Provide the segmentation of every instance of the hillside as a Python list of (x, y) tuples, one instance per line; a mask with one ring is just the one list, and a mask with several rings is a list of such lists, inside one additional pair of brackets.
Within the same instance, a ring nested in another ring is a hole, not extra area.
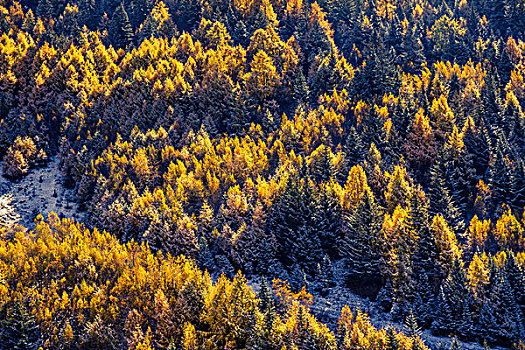
[[(34, 336), (33, 348), (200, 348), (387, 349), (424, 347), (418, 329), (423, 329), (429, 346), (440, 348), (434, 338), (455, 349), (465, 346), (523, 348), (525, 339), (525, 118), (525, 5), (518, 0), (207, 0), (0, 0), (0, 156), (2, 163), (1, 195), (9, 194), (25, 228), (14, 225), (2, 229), (0, 320), (12, 325), (0, 332), (11, 340)], [(222, 321), (200, 308), (175, 321), (181, 291), (158, 269), (182, 254), (199, 276), (208, 289), (195, 300), (217, 295), (216, 286), (242, 285), (242, 296), (234, 301), (214, 300), (212, 309), (249, 315), (249, 321), (217, 330)], [(152, 284), (124, 285), (135, 264), (120, 255), (139, 247), (159, 274)], [(266, 299), (292, 298), (262, 327), (268, 305), (254, 296), (245, 280), (258, 283), (264, 275), (272, 289)], [(95, 229), (113, 243), (111, 253), (99, 246), (81, 259)], [(93, 292), (77, 306), (70, 304), (72, 291), (82, 288), (84, 276), (91, 276)], [(43, 241), (49, 248), (64, 244), (65, 256), (57, 268), (53, 252), (39, 246)], [(87, 340), (91, 327), (101, 327), (112, 339)], [(134, 292), (153, 300), (159, 287), (167, 300), (143, 305)], [(161, 325), (152, 311), (160, 302), (171, 325)], [(107, 268), (116, 275), (107, 280), (92, 277)], [(27, 267), (13, 261), (21, 248)], [(361, 311), (342, 308), (357, 300)], [(405, 336), (388, 326), (404, 327)], [(372, 327), (362, 312), (370, 312)], [(69, 218), (87, 225), (76, 227)]]

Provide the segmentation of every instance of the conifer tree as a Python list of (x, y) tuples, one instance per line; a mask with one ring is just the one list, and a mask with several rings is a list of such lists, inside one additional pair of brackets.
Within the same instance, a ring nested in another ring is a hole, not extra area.
[(450, 331), (457, 335), (466, 336), (472, 321), (470, 308), (472, 303), (472, 297), (468, 288), (466, 276), (463, 266), (463, 262), (456, 260), (449, 275), (444, 281), (441, 287), (438, 299), (438, 307), (435, 320), (433, 324), (433, 328), (440, 332), (445, 332)]
[(123, 1), (116, 9), (112, 17), (108, 30), (113, 46), (117, 48), (125, 48), (133, 43), (133, 29), (131, 26), (128, 15), (124, 6)]
[(522, 292), (525, 287), (525, 273), (524, 269), (522, 265), (518, 263), (515, 253), (509, 251), (508, 258), (506, 263), (505, 270), (510, 288), (512, 289), (512, 293), (520, 310), (523, 315), (525, 311), (525, 296)]
[(421, 188), (417, 188), (410, 203), (410, 214), (412, 218), (412, 224), (414, 229), (418, 234), (419, 239), (412, 257), (412, 261), (414, 262), (414, 268), (416, 273), (432, 276), (437, 276), (439, 273), (439, 268), (436, 264), (438, 253), (434, 236), (431, 231), (431, 225), (429, 211), (429, 202)]
[(2, 321), (2, 326), (0, 332), (0, 340), (3, 347), (11, 349), (32, 350), (36, 350), (43, 345), (43, 342), (40, 330), (34, 318), (34, 316), (29, 313), (24, 305), (20, 302), (17, 302), (6, 310), (7, 315)]
[(524, 334), (524, 328), (522, 323), (523, 317), (521, 310), (516, 302), (516, 298), (510, 285), (507, 277), (504, 271), (500, 270), (496, 271), (495, 275), (491, 276), (490, 294), (489, 295), (490, 305), (494, 310), (494, 318), (496, 329), (498, 330), (496, 334), (501, 339), (510, 343), (518, 341)]
[(432, 219), (431, 230), (437, 253), (436, 259), (437, 257), (436, 263), (440, 268), (444, 277), (452, 270), (453, 265), (461, 256), (461, 251), (458, 246), (455, 233), (449, 228), (447, 223), (442, 216), (439, 214)]
[(316, 263), (321, 260), (321, 243), (313, 227), (313, 205), (310, 187), (305, 181), (300, 179), (297, 173), (293, 173), (289, 175), (284, 192), (273, 211), (270, 224), (271, 230), (276, 237), (280, 245), (279, 252), (279, 258), (284, 264), (289, 266), (295, 263), (299, 263), (303, 266), (310, 272), (315, 271)]
[(442, 152), (444, 173), (445, 173), (446, 182), (450, 184), (450, 190), (452, 198), (461, 212), (464, 212), (468, 203), (468, 200), (474, 190), (473, 188), (476, 180), (471, 157), (466, 152), (463, 141), (464, 135), (458, 131), (455, 125), (452, 132), (448, 135), (447, 140)]
[(82, 0), (80, 3), (80, 15), (81, 23), (91, 29), (95, 29), (98, 22), (98, 17), (96, 12), (97, 10), (95, 0)]
[(457, 337), (454, 337), (452, 341), (449, 349), (452, 350), (461, 350), (462, 348), (458, 341)]
[(317, 289), (322, 296), (327, 296), (331, 288), (335, 285), (334, 280), (334, 275), (333, 266), (327, 254), (323, 258), (322, 262), (318, 264), (318, 269), (315, 280)]
[(391, 327), (389, 327), (387, 331), (387, 340), (386, 345), (388, 349), (393, 350), (399, 350), (400, 348), (399, 340), (397, 338), (395, 330)]
[(37, 11), (36, 12), (38, 16), (49, 19), (54, 17), (54, 13), (55, 11), (52, 0), (39, 0), (38, 3)]
[(344, 149), (346, 155), (345, 159), (347, 159), (350, 166), (358, 164), (364, 159), (365, 153), (365, 149), (360, 135), (354, 126), (352, 126), (349, 131), (345, 144)]
[(502, 204), (511, 203), (510, 193), (510, 175), (509, 160), (505, 155), (505, 150), (508, 146), (504, 135), (500, 135), (492, 157), (493, 160), (489, 170), (492, 202), (494, 209), (500, 208)]
[(436, 294), (434, 293), (433, 288), (427, 275), (428, 274), (423, 273), (418, 276), (415, 282), (416, 288), (416, 292), (415, 299), (413, 305), (413, 310), (414, 314), (418, 321), (420, 326), (425, 328), (429, 328), (434, 318), (436, 312), (435, 307)]
[(412, 309), (411, 309), (408, 314), (408, 315), (405, 320), (406, 333), (410, 338), (415, 339), (420, 336), (421, 336), (421, 330), (419, 326), (416, 318), (414, 314)]
[(497, 330), (495, 311), (488, 300), (482, 304), (482, 306), (478, 321), (477, 333), (481, 335), (486, 341), (491, 342), (495, 342), (495, 337)]
[(149, 8), (149, 0), (133, 0), (131, 5), (132, 13), (132, 17), (131, 22), (130, 22), (133, 28), (137, 28), (143, 23), (146, 18), (148, 14)]
[(446, 184), (440, 162), (436, 162), (432, 167), (430, 171), (431, 178), (431, 182), (429, 186), (429, 198), (432, 205), (430, 212), (433, 214), (442, 214), (450, 225), (454, 232), (457, 232), (461, 237), (465, 229), (465, 224), (456, 203), (454, 201)]
[(332, 258), (337, 257), (337, 250), (333, 248), (342, 235), (342, 228), (343, 214), (339, 199), (334, 189), (334, 182), (320, 185), (319, 191), (315, 194), (313, 221), (315, 234), (319, 237), (322, 249), (326, 253)]
[(327, 182), (334, 176), (334, 172), (332, 160), (333, 155), (328, 147), (324, 145), (320, 145), (311, 155), (312, 159), (309, 165), (309, 172), (317, 183)]
[(378, 239), (383, 221), (383, 216), (376, 202), (371, 193), (366, 193), (358, 207), (347, 219), (345, 234), (339, 244), (339, 254), (345, 262), (347, 274), (348, 278), (352, 281), (358, 281), (369, 280), (369, 284), (378, 279), (379, 271), (379, 263), (380, 257), (378, 249)]
[(390, 312), (392, 309), (393, 304), (394, 292), (391, 280), (390, 278), (387, 278), (385, 285), (382, 287), (378, 294), (376, 298), (376, 300), (382, 311), (386, 312)]
[(418, 173), (423, 173), (433, 160), (437, 153), (437, 146), (433, 129), (431, 128), (429, 119), (425, 117), (423, 109), (420, 109), (416, 115), (409, 134), (408, 137), (408, 141), (405, 145), (407, 158)]
[(467, 155), (472, 158), (472, 163), (477, 175), (484, 175), (489, 165), (489, 159), (490, 153), (486, 151), (491, 149), (490, 137), (488, 136), (488, 132), (484, 124), (483, 119), (476, 125), (473, 118), (468, 118), (462, 131), (463, 135), (463, 139)]

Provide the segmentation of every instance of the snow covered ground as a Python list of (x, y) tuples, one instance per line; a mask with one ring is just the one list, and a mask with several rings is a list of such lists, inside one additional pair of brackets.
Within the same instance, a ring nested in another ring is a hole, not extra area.
[(11, 181), (0, 175), (0, 195), (9, 194), (13, 195), (13, 200), (11, 204), (16, 208), (16, 212), (21, 216), (20, 224), (31, 229), (34, 225), (34, 219), (39, 213), (46, 217), (49, 213), (54, 212), (61, 217), (69, 217), (82, 222), (85, 218), (85, 213), (78, 210), (78, 206), (74, 201), (74, 194), (73, 190), (68, 189), (63, 186), (59, 163), (57, 157), (51, 158), (46, 167), (33, 169), (29, 173), (28, 175), (17, 181)]

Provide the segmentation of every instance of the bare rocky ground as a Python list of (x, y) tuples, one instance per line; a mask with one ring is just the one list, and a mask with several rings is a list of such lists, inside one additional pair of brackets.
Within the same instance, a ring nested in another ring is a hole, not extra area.
[(46, 167), (32, 169), (28, 175), (17, 181), (11, 181), (0, 175), (0, 195), (11, 194), (13, 198), (12, 205), (21, 218), (19, 223), (30, 229), (34, 226), (34, 220), (37, 215), (42, 214), (45, 218), (49, 213), (53, 212), (62, 217), (74, 218), (75, 220), (82, 221), (86, 218), (85, 213), (78, 210), (78, 206), (74, 201), (74, 191), (64, 187), (60, 170), (58, 158), (52, 157)]

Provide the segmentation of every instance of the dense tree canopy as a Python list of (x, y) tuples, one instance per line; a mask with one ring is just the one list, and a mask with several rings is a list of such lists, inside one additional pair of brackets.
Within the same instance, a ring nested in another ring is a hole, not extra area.
[[(516, 0), (472, 1), (323, 0), (316, 2), (293, 0), (136, 0), (0, 1), (0, 149), (5, 177), (15, 180), (58, 156), (64, 181), (88, 215), (86, 226), (53, 217), (47, 223), (40, 218), (33, 233), (19, 228), (4, 228), (0, 249), (0, 316), (6, 341), (18, 340), (36, 348), (229, 348), (366, 349), (423, 348), (414, 330), (419, 325), (437, 334), (494, 345), (517, 346), (525, 339), (525, 156), (525, 8)], [(411, 318), (413, 337), (373, 328), (365, 313), (344, 308), (336, 333), (318, 321), (298, 293), (302, 290), (325, 296), (335, 284), (371, 299), (396, 322)], [(256, 279), (262, 275), (289, 283), (275, 285), (276, 293), (256, 297), (243, 276)]]

